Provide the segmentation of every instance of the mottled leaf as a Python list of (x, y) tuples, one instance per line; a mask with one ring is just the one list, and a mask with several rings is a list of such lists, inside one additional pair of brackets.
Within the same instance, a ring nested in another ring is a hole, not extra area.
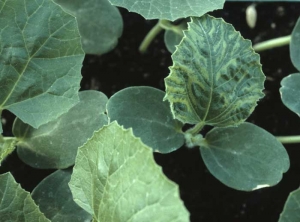
[(279, 222), (299, 222), (300, 220), (300, 189), (294, 190), (296, 191), (291, 192), (285, 204), (283, 211), (280, 215)]
[(300, 116), (300, 100), (299, 102), (300, 94), (300, 73), (295, 73), (297, 74), (292, 74), (282, 79), (281, 84), (280, 92), (282, 101), (286, 107), (287, 107), (292, 111), (296, 113), (296, 114)]
[(37, 0), (28, 0), (24, 1), (16, 0), (0, 0), (0, 89), (0, 115), (2, 110), (7, 109), (13, 113), (23, 121), (36, 128), (56, 118), (67, 111), (78, 102), (78, 90), (80, 86), (81, 74), (81, 68), (84, 55), (81, 48), (80, 37), (76, 21), (74, 17), (66, 13), (56, 4), (51, 1)]
[(114, 122), (104, 127), (95, 133), (91, 139), (79, 149), (75, 164), (69, 185), (76, 203), (92, 215), (95, 221), (116, 222), (130, 221), (135, 222), (147, 221), (164, 222), (168, 221), (177, 222), (189, 221), (189, 214), (180, 200), (178, 186), (166, 178), (162, 172), (160, 167), (155, 163), (151, 149), (142, 143), (141, 140), (133, 136), (132, 130), (125, 130)]
[(107, 104), (108, 117), (109, 117), (111, 121), (117, 120), (119, 124), (124, 126), (126, 128), (132, 127), (134, 135), (141, 138), (144, 143), (152, 148), (156, 151), (163, 153), (171, 152), (181, 147), (184, 143), (184, 137), (182, 131), (181, 132), (182, 124), (178, 121), (173, 119), (168, 102), (163, 102), (164, 92), (160, 90), (150, 87), (142, 86), (140, 87), (129, 87), (118, 92), (112, 96)]
[(37, 130), (17, 119), (15, 122), (13, 128), (13, 133), (18, 139), (17, 148), (18, 156), (27, 164), (33, 167), (45, 169), (50, 168), (55, 168), (59, 169), (66, 168), (74, 164), (78, 148), (85, 143), (87, 139), (91, 137), (94, 131), (97, 130), (107, 123), (107, 116), (104, 114), (107, 98), (103, 93), (96, 91), (83, 91), (79, 93), (80, 102), (69, 110), (68, 112), (62, 115), (57, 119), (39, 127)]
[(0, 175), (0, 215), (1, 221), (6, 222), (51, 222), (40, 211), (38, 207), (34, 202), (29, 193), (21, 188), (19, 184), (16, 183), (13, 177), (9, 172), (4, 174)]
[(78, 222), (91, 221), (92, 217), (85, 211), (74, 202), (72, 194), (68, 185), (69, 180), (70, 181), (72, 170), (58, 170), (41, 181), (33, 191), (32, 193), (32, 197), (39, 207), (41, 211), (45, 214), (45, 216), (51, 220), (51, 222)]
[(224, 4), (225, 0), (128, 0), (124, 1), (116, 0), (109, 0), (113, 5), (120, 6), (125, 8), (130, 11), (135, 12), (141, 15), (147, 19), (165, 19), (173, 21), (179, 18), (184, 18), (192, 16), (201, 16), (206, 13), (218, 9), (222, 9)]
[(226, 23), (221, 19), (217, 19), (206, 15), (199, 18), (193, 18), (191, 23), (188, 23), (188, 30), (184, 32), (184, 37), (176, 51), (172, 56), (173, 61), (173, 65), (170, 69), (170, 75), (165, 79), (166, 89), (166, 94), (165, 99), (169, 100), (174, 117), (185, 123), (195, 124), (200, 123), (221, 127), (241, 124), (253, 111), (257, 103), (258, 99), (264, 95), (262, 91), (265, 77), (261, 69), (261, 65), (259, 62), (259, 55), (255, 53), (251, 47), (251, 42), (242, 38), (239, 32), (235, 31), (232, 25)]
[(121, 35), (123, 30), (123, 23), (121, 15), (116, 7), (111, 5), (107, 0), (84, 0), (86, 1), (78, 0), (53, 0), (57, 3), (63, 7), (64, 9), (77, 18), (79, 30), (82, 38), (82, 43), (84, 51), (88, 54), (96, 54), (100, 55), (110, 51), (117, 45), (118, 39)]
[(1, 167), (1, 162), (11, 153), (14, 151), (15, 147), (15, 146), (17, 142), (16, 138), (9, 137), (3, 137), (1, 134), (0, 137), (0, 165)]
[(283, 145), (271, 134), (259, 127), (250, 123), (243, 123), (237, 127), (215, 128), (207, 134), (200, 149), (204, 161), (209, 171), (224, 184), (232, 188), (239, 190), (249, 191), (265, 187), (273, 186), (281, 180), (282, 176), (289, 168), (289, 157)]
[(293, 30), (291, 35), (290, 50), (290, 54), (291, 60), (294, 66), (300, 71), (300, 18), (299, 18)]

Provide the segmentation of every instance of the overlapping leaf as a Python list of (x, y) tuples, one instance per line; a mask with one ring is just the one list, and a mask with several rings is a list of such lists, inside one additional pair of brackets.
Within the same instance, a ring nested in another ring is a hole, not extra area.
[(285, 204), (283, 211), (280, 216), (279, 222), (298, 222), (300, 218), (300, 189), (294, 190), (296, 191), (291, 192)]
[(175, 46), (179, 44), (183, 37), (183, 35), (178, 34), (171, 30), (166, 30), (168, 31), (165, 31), (164, 37), (164, 41), (167, 48), (170, 53), (174, 53), (176, 49), (176, 47)]
[[(16, 0), (11, 0), (7, 1), (1, 0), (0, 5), (0, 100), (0, 112), (5, 109), (9, 110), (22, 120), (36, 128), (45, 123), (49, 122), (65, 112), (78, 102), (78, 90), (80, 86), (82, 61), (84, 56), (81, 48), (80, 37), (78, 30), (76, 21), (74, 17), (66, 13), (56, 4), (51, 1), (37, 0), (28, 0), (24, 1)], [(2, 132), (2, 126), (0, 132)]]
[(33, 167), (45, 169), (46, 168), (53, 168), (62, 169), (74, 165), (78, 147), (84, 144), (88, 138), (90, 138), (95, 130), (97, 130), (107, 123), (107, 116), (104, 114), (107, 98), (102, 92), (92, 91), (83, 91), (79, 93), (80, 102), (73, 107), (66, 113), (61, 116), (57, 119), (41, 126), (37, 130), (17, 119), (14, 124), (13, 133), (18, 139), (17, 149), (18, 155), (24, 162)]
[(89, 214), (77, 205), (74, 201), (68, 183), (71, 177), (71, 170), (58, 170), (41, 181), (33, 191), (31, 196), (38, 205), (40, 209), (51, 222), (64, 222), (69, 221), (76, 222), (91, 221), (92, 218), (90, 214)]
[(165, 94), (163, 91), (150, 87), (143, 86), (141, 87), (130, 87), (122, 90), (113, 95), (109, 100), (107, 104), (108, 117), (109, 117), (111, 121), (117, 120), (119, 124), (124, 126), (126, 128), (132, 127), (134, 135), (141, 138), (144, 143), (152, 148), (156, 151), (164, 153), (171, 152), (181, 147), (184, 143), (184, 137), (181, 131), (182, 124), (178, 121), (173, 119), (168, 102), (163, 102), (163, 98)]
[(300, 18), (299, 18), (292, 32), (290, 46), (290, 56), (293, 64), (300, 72)]
[(152, 150), (142, 143), (140, 139), (134, 137), (131, 130), (125, 130), (114, 122), (109, 125), (96, 132), (90, 140), (83, 146), (79, 149), (75, 164), (69, 185), (76, 203), (92, 215), (95, 221), (116, 222), (130, 221), (135, 222), (147, 221), (164, 222), (168, 221), (177, 222), (189, 221), (189, 214), (184, 207), (182, 202), (179, 197), (178, 186), (167, 179), (155, 162), (153, 158)]
[(17, 142), (15, 138), (4, 138), (1, 134), (0, 136), (0, 165), (1, 167), (1, 162), (11, 153), (14, 151), (15, 147), (15, 146)]
[(221, 19), (217, 19), (206, 15), (199, 18), (193, 18), (189, 26), (188, 31), (184, 31), (185, 36), (178, 47), (176, 51), (172, 56), (173, 61), (173, 65), (170, 69), (171, 73), (165, 80), (166, 88), (166, 94), (165, 99), (169, 100), (174, 117), (185, 123), (196, 124), (201, 122), (208, 125), (224, 127), (224, 126), (237, 125), (244, 121), (253, 111), (259, 98), (263, 96), (262, 90), (265, 77), (262, 72), (258, 54), (254, 53), (249, 40), (243, 39), (239, 33), (235, 31), (232, 25), (226, 23)]
[(223, 183), (228, 186), (240, 190), (249, 191), (265, 187), (273, 186), (281, 180), (282, 176), (289, 168), (289, 157), (284, 147), (276, 138), (266, 131), (250, 123), (243, 123), (237, 127), (215, 128), (207, 134), (203, 143), (200, 148), (203, 159), (207, 167), (212, 174)]
[(96, 54), (100, 55), (110, 51), (117, 45), (118, 39), (121, 36), (123, 28), (123, 23), (122, 18), (117, 8), (113, 6), (106, 0), (53, 0), (62, 6), (66, 10), (77, 18), (79, 29), (82, 39), (82, 43), (84, 51), (89, 54)]
[(51, 222), (40, 211), (38, 207), (34, 202), (29, 193), (21, 188), (19, 184), (16, 183), (13, 177), (10, 173), (6, 173), (1, 175), (0, 176), (0, 220), (4, 222), (31, 222), (35, 221), (40, 222)]
[(287, 106), (290, 110), (294, 112), (298, 115), (300, 116), (300, 99), (299, 101), (300, 95), (300, 73), (295, 73), (297, 74), (292, 74), (284, 78), (283, 79), (281, 82), (281, 86), (280, 90), (282, 102), (283, 102), (285, 106)]
[(135, 12), (141, 15), (147, 19), (165, 19), (173, 21), (179, 18), (185, 18), (191, 16), (201, 16), (206, 13), (214, 10), (223, 8), (223, 3), (224, 5), (225, 0), (169, 0), (128, 0), (124, 1), (116, 0), (108, 0), (114, 5), (124, 7), (130, 11)]

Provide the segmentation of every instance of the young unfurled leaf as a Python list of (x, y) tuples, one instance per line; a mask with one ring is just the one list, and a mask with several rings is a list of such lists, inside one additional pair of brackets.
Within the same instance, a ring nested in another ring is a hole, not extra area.
[(162, 172), (160, 167), (154, 162), (152, 150), (141, 142), (141, 140), (133, 136), (132, 130), (125, 130), (114, 121), (109, 126), (105, 126), (94, 134), (92, 138), (79, 149), (75, 164), (69, 185), (76, 203), (92, 215), (95, 221), (116, 222), (130, 221), (135, 222), (147, 221), (164, 222), (168, 221), (177, 222), (182, 222), (189, 221), (189, 215), (182, 202), (179, 197), (178, 186), (166, 178)]
[(51, 222), (40, 211), (38, 207), (34, 202), (29, 193), (21, 188), (19, 184), (16, 183), (13, 177), (9, 172), (4, 174), (0, 175), (0, 220), (4, 222), (32, 222), (36, 221), (41, 222)]
[(37, 130), (18, 119), (14, 122), (13, 131), (14, 135), (18, 138), (17, 148), (18, 155), (25, 163), (33, 167), (43, 169), (52, 168), (61, 169), (66, 168), (74, 164), (78, 148), (85, 143), (87, 139), (91, 137), (94, 131), (97, 130), (107, 123), (107, 116), (104, 114), (107, 98), (103, 93), (91, 90), (89, 91), (81, 91), (79, 94), (80, 102), (73, 107), (66, 113), (55, 120), (41, 126)]
[[(1, 88), (0, 93), (0, 116), (3, 109), (7, 109), (13, 113), (23, 121), (36, 128), (56, 118), (67, 111), (78, 102), (78, 90), (80, 86), (81, 74), (81, 68), (84, 54), (81, 48), (80, 37), (76, 21), (74, 17), (65, 12), (56, 4), (51, 1), (33, 0), (22, 1), (18, 0), (10, 0), (8, 1), (0, 1), (0, 84)], [(2, 128), (0, 123), (0, 133), (2, 133)]]
[(82, 43), (85, 53), (90, 54), (96, 54), (100, 55), (110, 51), (117, 45), (118, 39), (121, 35), (123, 30), (123, 23), (121, 15), (119, 11), (116, 7), (111, 5), (107, 0), (53, 0), (57, 3), (63, 7), (67, 11), (71, 14), (77, 18), (79, 30), (82, 38)]
[(200, 148), (203, 159), (207, 167), (212, 174), (224, 184), (235, 189), (249, 191), (265, 187), (273, 186), (281, 180), (282, 176), (289, 168), (289, 157), (283, 145), (272, 135), (261, 128), (250, 123), (242, 123), (237, 127), (215, 128), (207, 134)]
[(296, 113), (296, 114), (300, 116), (300, 99), (299, 101), (300, 95), (300, 73), (295, 73), (297, 74), (292, 74), (282, 79), (281, 84), (280, 92), (282, 101), (284, 104), (286, 106), (292, 111)]
[(291, 192), (285, 204), (283, 211), (280, 215), (279, 222), (299, 222), (300, 214), (300, 189), (294, 190), (296, 191)]
[(290, 46), (290, 56), (293, 64), (300, 72), (300, 18), (299, 18), (292, 32)]
[(126, 128), (132, 127), (134, 135), (141, 138), (143, 142), (154, 150), (163, 153), (171, 152), (181, 147), (184, 143), (184, 137), (181, 131), (182, 125), (179, 121), (173, 119), (172, 114), (169, 107), (169, 103), (162, 100), (165, 94), (163, 91), (150, 87), (142, 86), (140, 87), (129, 87), (118, 92), (111, 97), (108, 102), (107, 105), (108, 116), (111, 121), (117, 120), (119, 124), (124, 126)]
[(261, 69), (261, 65), (259, 62), (259, 55), (255, 53), (251, 47), (251, 42), (242, 38), (239, 32), (235, 31), (232, 25), (226, 23), (221, 19), (217, 19), (207, 15), (198, 18), (192, 18), (192, 22), (188, 23), (189, 27), (187, 31), (184, 31), (184, 37), (176, 51), (172, 56), (173, 61), (173, 65), (170, 69), (171, 73), (165, 80), (166, 88), (166, 94), (165, 99), (169, 100), (174, 117), (185, 123), (195, 124), (203, 122), (203, 124), (222, 127), (241, 124), (251, 113), (254, 109), (259, 98), (264, 95), (262, 91), (265, 77)]
[(201, 16), (206, 13), (214, 10), (223, 8), (223, 3), (224, 5), (225, 0), (183, 0), (185, 1), (179, 0), (128, 0), (124, 1), (116, 0), (109, 0), (113, 5), (120, 6), (137, 13), (141, 15), (147, 19), (165, 19), (173, 21), (179, 18), (184, 18), (192, 16)]
[(92, 216), (85, 211), (74, 202), (72, 194), (68, 185), (69, 180), (70, 181), (72, 170), (58, 170), (41, 181), (33, 191), (32, 193), (32, 197), (40, 209), (51, 222), (68, 222), (66, 221), (78, 222), (91, 221)]

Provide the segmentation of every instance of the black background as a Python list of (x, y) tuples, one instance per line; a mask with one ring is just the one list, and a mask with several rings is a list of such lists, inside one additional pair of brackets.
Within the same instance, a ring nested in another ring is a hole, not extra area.
[[(211, 175), (206, 168), (197, 149), (188, 149), (184, 147), (170, 154), (155, 154), (155, 159), (163, 168), (164, 174), (179, 185), (182, 200), (191, 214), (191, 221), (239, 221), (243, 222), (250, 221), (277, 221), (290, 192), (298, 188), (300, 183), (300, 144), (285, 146), (290, 157), (291, 166), (288, 173), (284, 174), (283, 179), (279, 184), (273, 187), (250, 192), (237, 191), (225, 186)], [(163, 80), (169, 73), (168, 66), (172, 65), (170, 54), (165, 48), (163, 40), (163, 34), (160, 34), (150, 46), (146, 54), (142, 55), (138, 52), (139, 45), (147, 33), (156, 22), (155, 20), (147, 21), (137, 14), (128, 12), (124, 9), (120, 9), (124, 22), (124, 31), (117, 47), (109, 53), (101, 56), (86, 55), (82, 71), (82, 90), (93, 89), (102, 91), (109, 97), (114, 93), (128, 86), (138, 86), (142, 85), (151, 86), (164, 90), (164, 84)], [(293, 67), (290, 59), (288, 46), (278, 48), (265, 51), (260, 53), (264, 72), (268, 79), (265, 83), (265, 98), (260, 101), (254, 112), (247, 121), (251, 122), (265, 129), (274, 135), (300, 135), (300, 118), (284, 106), (281, 101), (279, 91), (281, 78), (298, 71)], [(293, 28), (300, 14), (300, 3), (257, 3), (256, 8), (258, 15), (258, 20), (255, 28), (251, 29), (247, 26), (245, 18), (245, 9), (251, 2), (242, 3), (227, 2), (224, 9), (209, 14), (222, 18), (227, 22), (233, 24), (236, 30), (240, 31), (243, 37), (251, 40), (255, 43), (273, 38), (291, 34)], [(0, 168), (0, 173), (11, 171), (23, 188), (30, 191), (37, 185), (40, 180), (54, 170), (36, 170), (22, 163), (15, 152), (5, 160)], [(2, 115), (8, 121), (4, 126), (4, 135), (11, 136), (11, 127), (14, 116), (6, 111)]]

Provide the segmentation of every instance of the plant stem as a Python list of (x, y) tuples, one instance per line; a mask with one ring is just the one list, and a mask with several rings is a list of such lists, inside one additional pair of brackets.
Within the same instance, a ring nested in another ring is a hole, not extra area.
[(300, 143), (300, 137), (299, 135), (297, 136), (278, 136), (276, 137), (278, 141), (284, 144)]
[(269, 40), (259, 43), (255, 44), (253, 47), (254, 50), (258, 52), (259, 51), (263, 51), (268, 49), (272, 49), (273, 48), (282, 46), (287, 45), (290, 43), (291, 39), (291, 35), (287, 36), (285, 36)]
[(204, 123), (202, 122), (200, 122), (197, 124), (192, 128), (186, 131), (186, 133), (188, 133), (194, 135), (198, 134), (202, 129), (204, 127)]
[(163, 29), (161, 25), (162, 20), (159, 20), (157, 24), (151, 29), (142, 42), (139, 48), (139, 50), (141, 53), (145, 53), (146, 52), (148, 47), (156, 36), (160, 33)]

